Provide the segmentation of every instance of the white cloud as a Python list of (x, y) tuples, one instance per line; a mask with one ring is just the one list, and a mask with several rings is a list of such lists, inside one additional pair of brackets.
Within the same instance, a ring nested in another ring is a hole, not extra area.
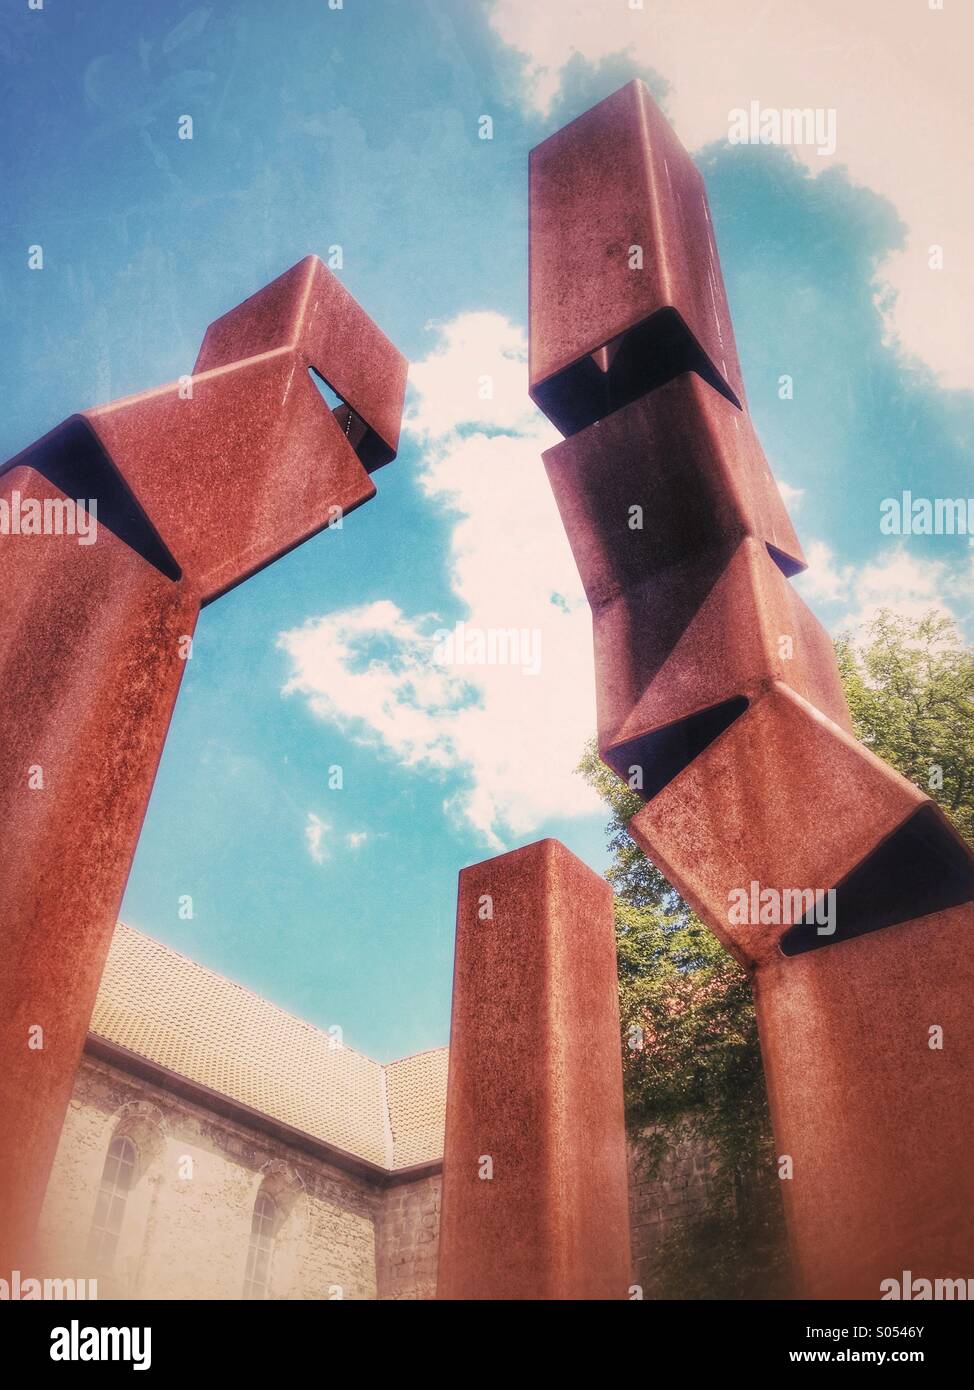
[(346, 845), (351, 849), (356, 850), (366, 843), (370, 837), (368, 831), (349, 832), (345, 837)]
[[(419, 484), (453, 521), (448, 560), (451, 583), (468, 630), (526, 630), (541, 637), (539, 674), (526, 675), (520, 664), (442, 666), (433, 657), (443, 631), (454, 626), (434, 613), (407, 614), (388, 598), (325, 614), (279, 636), (292, 667), (283, 693), (302, 696), (314, 714), (420, 772), (459, 775), (463, 786), (444, 798), (444, 811), (476, 827), (493, 849), (531, 833), (545, 820), (595, 812), (600, 803), (573, 770), (596, 721), (590, 616), (540, 456), (559, 436), (527, 400), (526, 346), (522, 330), (496, 313), (466, 314), (436, 329), (437, 341), (429, 356), (412, 369), (412, 398), (406, 426), (425, 451)], [(861, 626), (882, 606), (914, 616), (933, 608), (946, 613), (964, 586), (953, 567), (912, 555), (901, 545), (891, 546), (864, 565), (839, 564), (827, 544), (813, 540), (806, 549), (811, 569), (796, 582), (807, 601), (823, 605), (833, 631)], [(328, 826), (310, 813), (306, 833), (311, 856), (321, 863)], [(477, 389), (480, 378), (491, 377), (494, 389), (489, 398)], [(366, 831), (344, 836), (348, 848), (359, 848)], [(793, 507), (801, 491), (782, 489)]]
[(850, 631), (860, 640), (867, 626), (881, 609), (887, 609), (901, 617), (917, 619), (932, 611), (952, 619), (960, 627), (970, 609), (974, 576), (967, 575), (962, 568), (944, 561), (912, 554), (902, 543), (889, 546), (861, 566), (837, 564), (829, 547), (821, 541), (812, 541), (806, 549), (809, 569), (794, 581), (803, 598), (815, 606), (823, 605), (832, 632)]
[(805, 490), (790, 484), (780, 479), (776, 479), (777, 486), (786, 507), (792, 513), (797, 511), (800, 507), (805, 495)]
[(522, 329), (494, 311), (467, 312), (443, 324), (427, 324), (428, 329), (437, 332), (438, 341), (427, 357), (409, 368), (413, 393), (406, 417), (406, 428), (422, 439), (433, 443), (445, 441), (456, 430), (468, 433), (475, 429), (544, 436), (544, 447), (556, 437), (532, 404), (527, 393), (527, 346)]
[(404, 766), (425, 765), (442, 769), (455, 766), (457, 760), (449, 726), (465, 698), (464, 683), (430, 663), (436, 621), (431, 617), (407, 618), (392, 601), (383, 600), (323, 615), (281, 635), (278, 643), (292, 659), (292, 672), (283, 692), (304, 694), (314, 714), (337, 723), (360, 741), (384, 744)]
[[(547, 819), (597, 812), (599, 801), (573, 770), (596, 721), (590, 616), (540, 456), (559, 436), (527, 399), (526, 345), (523, 330), (496, 313), (471, 313), (438, 327), (434, 348), (412, 371), (412, 397), (405, 427), (425, 450), (419, 485), (452, 521), (448, 560), (451, 583), (467, 630), (527, 630), (541, 639), (540, 671), (528, 676), (521, 664), (441, 665), (433, 657), (443, 632), (454, 624), (433, 613), (407, 613), (388, 598), (320, 615), (278, 638), (292, 666), (283, 693), (304, 697), (315, 716), (336, 724), (355, 740), (379, 748), (403, 766), (436, 775), (457, 775), (463, 785), (444, 799), (444, 811), (474, 826), (494, 849), (533, 832)], [(882, 606), (914, 617), (933, 608), (948, 614), (964, 587), (957, 571), (944, 562), (919, 558), (897, 543), (862, 565), (839, 564), (826, 543), (813, 540), (806, 548), (810, 570), (796, 581), (805, 599), (822, 607), (833, 631), (860, 627)], [(328, 826), (310, 814), (306, 834), (311, 856), (321, 863)], [(360, 831), (343, 837), (350, 850), (364, 842)], [(784, 485), (783, 494), (794, 507), (802, 492)], [(479, 390), (482, 377), (492, 380), (492, 394)]]
[(945, 562), (923, 558), (910, 554), (905, 547), (899, 546), (884, 553), (858, 570), (853, 588), (851, 617), (847, 621), (852, 628), (859, 628), (868, 623), (879, 609), (886, 608), (903, 617), (917, 620), (932, 610), (959, 623), (961, 617), (949, 600), (963, 593), (956, 574)]
[[(794, 151), (815, 171), (844, 164), (853, 180), (890, 199), (909, 230), (908, 246), (883, 265), (880, 276), (894, 292), (886, 312), (888, 336), (932, 367), (945, 386), (974, 388), (974, 359), (968, 349), (969, 325), (974, 314), (974, 259), (965, 250), (974, 213), (974, 181), (964, 175), (969, 162), (969, 55), (974, 34), (974, 13), (969, 5), (948, 2), (942, 10), (931, 10), (925, 0), (888, 0), (882, 5), (854, 5), (845, 0), (796, 0), (775, 7), (764, 0), (645, 0), (644, 10), (631, 10), (624, 0), (495, 0), (490, 19), (500, 38), (525, 56), (525, 101), (546, 114), (558, 91), (564, 66), (576, 52), (593, 63), (620, 52), (631, 55), (634, 66), (650, 66), (672, 84), (667, 106), (679, 136), (690, 151), (727, 136), (729, 112), (757, 100), (763, 107), (836, 109), (838, 145), (834, 157), (820, 157), (813, 148)], [(944, 246), (944, 270), (930, 270), (927, 251), (933, 244)]]
[(822, 541), (814, 540), (804, 547), (808, 568), (794, 581), (807, 602), (819, 600), (825, 603), (840, 602), (847, 597), (853, 574), (853, 566), (839, 566), (830, 547)]
[(412, 399), (405, 425), (426, 451), (420, 486), (452, 519), (449, 559), (450, 579), (468, 630), (529, 630), (541, 643), (540, 671), (530, 676), (517, 664), (442, 666), (432, 661), (436, 630), (454, 626), (433, 614), (408, 615), (387, 600), (324, 615), (279, 637), (293, 667), (284, 692), (303, 695), (317, 716), (333, 721), (358, 740), (383, 747), (405, 766), (464, 774), (464, 788), (443, 803), (448, 813), (466, 818), (495, 848), (533, 831), (546, 819), (596, 812), (599, 801), (574, 772), (582, 747), (595, 728), (595, 695), (589, 612), (541, 460), (541, 452), (560, 438), (528, 400), (525, 333), (499, 314), (468, 313), (436, 328), (437, 340), (429, 356), (411, 369)]
[(315, 863), (321, 864), (328, 857), (324, 842), (324, 837), (331, 828), (330, 824), (326, 822), (313, 812), (308, 812), (304, 831), (306, 843), (310, 856)]

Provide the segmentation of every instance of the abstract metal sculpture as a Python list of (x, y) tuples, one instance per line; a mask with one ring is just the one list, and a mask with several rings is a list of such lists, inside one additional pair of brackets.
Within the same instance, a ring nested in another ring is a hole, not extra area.
[(628, 1190), (614, 928), (610, 886), (556, 840), (547, 839), (467, 868), (460, 873), (437, 1293), (440, 1299), (627, 1299), (630, 1285)]
[[(96, 499), (97, 543), (80, 547), (72, 534), (9, 534), (0, 538), (2, 745), (0, 749), (0, 815), (4, 829), (0, 894), (0, 1270), (24, 1267), (129, 870), (200, 608), (375, 495), (370, 472), (396, 456), (407, 363), (335, 277), (310, 256), (209, 327), (192, 377), (73, 417), (0, 468), (0, 496), (11, 506), (25, 496), (41, 505)], [(309, 375), (313, 368), (344, 402), (332, 412)]]
[[(633, 837), (752, 976), (778, 1152), (791, 1158), (793, 1175), (782, 1190), (803, 1288), (814, 1296), (879, 1296), (881, 1280), (909, 1269), (926, 1277), (969, 1276), (974, 1268), (974, 1024), (964, 1002), (971, 997), (974, 858), (936, 804), (855, 740), (829, 637), (788, 583), (805, 561), (748, 415), (703, 181), (641, 82), (633, 82), (542, 143), (531, 154), (531, 396), (568, 438), (543, 457), (593, 614), (600, 755), (646, 802), (629, 826)], [(763, 913), (738, 923), (728, 908), (756, 889), (803, 903), (803, 913), (787, 930)], [(810, 909), (834, 889), (834, 932)], [(941, 1027), (943, 1048), (929, 1045)]]

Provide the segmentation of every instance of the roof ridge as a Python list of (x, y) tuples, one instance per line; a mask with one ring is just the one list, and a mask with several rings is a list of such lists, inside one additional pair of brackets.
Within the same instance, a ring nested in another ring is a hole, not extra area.
[(416, 1052), (392, 1059), (388, 1062), (379, 1064), (386, 1068), (391, 1067), (410, 1060), (435, 1053), (448, 1052), (449, 1048), (448, 1044), (443, 1044), (438, 1046), (422, 1049)]

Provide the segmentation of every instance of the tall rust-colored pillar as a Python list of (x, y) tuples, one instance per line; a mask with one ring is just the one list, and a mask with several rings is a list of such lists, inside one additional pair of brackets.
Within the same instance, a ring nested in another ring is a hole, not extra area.
[[(309, 257), (209, 327), (193, 377), (73, 417), (0, 469), (0, 498), (17, 524), (0, 537), (0, 687), (3, 697), (0, 766), (0, 1274), (30, 1267), (30, 1245), (118, 911), (200, 608), (375, 494), (369, 472), (395, 456), (407, 363), (318, 259)], [(97, 520), (91, 545), (64, 529), (65, 504), (80, 499)], [(331, 412), (308, 374), (314, 369), (329, 381), (344, 403)], [(46, 515), (63, 518), (59, 535), (23, 520)]]
[(446, 1299), (626, 1299), (630, 1284), (628, 1192), (612, 898), (610, 886), (555, 840), (548, 839), (466, 868), (460, 873), (437, 1296)]
[(806, 564), (749, 417), (703, 182), (643, 85), (634, 81), (541, 144), (531, 155), (531, 395), (568, 438), (545, 453), (546, 468), (593, 613), (600, 757), (646, 801), (629, 825), (633, 837), (752, 976), (791, 1241), (804, 1291), (819, 1297), (880, 1297), (885, 1279), (974, 1276), (974, 1017), (971, 1013), (974, 857), (937, 805), (855, 740), (831, 641), (788, 582)]
[(877, 1298), (883, 1280), (902, 1282), (904, 1270), (926, 1280), (974, 1278), (974, 1159), (971, 1003), (974, 993), (971, 907), (967, 904), (790, 959), (778, 953), (755, 973), (754, 992), (778, 1151), (791, 1157), (795, 1177), (781, 1184), (803, 1287), (813, 1297)]

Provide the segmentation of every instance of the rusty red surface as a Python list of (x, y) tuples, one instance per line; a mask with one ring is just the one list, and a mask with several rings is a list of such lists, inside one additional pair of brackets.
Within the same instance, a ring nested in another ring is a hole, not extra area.
[[(836, 889), (836, 935), (840, 940), (894, 920), (902, 921), (961, 904), (970, 893), (969, 853), (940, 810), (922, 792), (782, 682), (775, 682), (637, 813), (628, 827), (636, 840), (743, 965), (752, 970), (777, 957), (786, 928), (780, 924), (730, 922), (731, 892), (757, 881), (763, 889)], [(849, 879), (883, 845), (895, 864), (870, 875), (864, 889)]]
[[(878, 1298), (881, 1280), (902, 1278), (904, 1269), (924, 1279), (969, 1279), (974, 1268), (971, 1214), (974, 1209), (974, 1164), (972, 1160), (971, 999), (974, 994), (974, 957), (970, 951), (972, 915), (969, 903), (790, 959), (774, 952), (754, 979), (754, 994), (778, 1153), (792, 1157), (793, 1177), (781, 1184), (800, 1286), (812, 1298)], [(931, 1048), (931, 1027), (943, 1028), (943, 1050)]]
[[(974, 855), (930, 798), (855, 741), (830, 639), (788, 583), (805, 562), (746, 413), (715, 247), (698, 176), (641, 84), (631, 84), (542, 144), (531, 156), (532, 395), (570, 438), (545, 453), (546, 467), (593, 613), (601, 756), (646, 802), (629, 825), (633, 837), (752, 976), (778, 1153), (792, 1157), (795, 1175), (781, 1183), (801, 1287), (816, 1297), (880, 1297), (882, 1280), (911, 1269), (918, 1278), (968, 1277), (974, 1262), (974, 1024), (962, 1001), (970, 996), (972, 965), (966, 939), (974, 925)], [(649, 276), (628, 271), (625, 247), (643, 238), (651, 248)], [(673, 314), (690, 332), (706, 361), (673, 344)], [(945, 1026), (944, 1049), (928, 1045), (933, 1025)], [(666, 343), (660, 349), (651, 327), (663, 321)]]
[(595, 608), (629, 587), (703, 552), (732, 550), (748, 535), (762, 542), (786, 576), (805, 569), (805, 557), (749, 417), (691, 373), (685, 373), (544, 452), (544, 462), (590, 603)]
[(630, 1282), (628, 1188), (612, 901), (609, 886), (556, 840), (547, 839), (467, 868), (460, 873), (437, 1294), (446, 1299), (627, 1299)]
[(537, 146), (530, 154), (530, 377), (532, 397), (564, 434), (571, 434), (679, 374), (692, 369), (736, 401), (743, 401), (743, 386), (703, 180), (641, 81), (633, 81)]
[(629, 782), (633, 765), (642, 769), (641, 785), (634, 779), (632, 785), (646, 797), (659, 790), (766, 690), (772, 681), (787, 682), (842, 727), (849, 728), (849, 717), (829, 637), (758, 543), (748, 537), (727, 558), (711, 553), (622, 594), (593, 614), (601, 752), (604, 760)]
[(192, 399), (182, 399), (178, 383), (85, 412), (84, 419), (135, 495), (188, 580), (196, 584), (204, 604), (318, 532), (334, 516), (331, 507), (348, 513), (376, 494), (374, 483), (310, 377), (298, 352), (286, 348), (194, 376)]
[[(79, 545), (77, 535), (6, 534), (0, 537), (0, 592), (4, 593), (0, 659), (4, 712), (0, 765), (0, 816), (5, 830), (0, 885), (0, 1268), (29, 1268), (29, 1248), (104, 964), (200, 607), (374, 495), (366, 463), (393, 456), (398, 437), (407, 363), (319, 261), (310, 257), (273, 284), (304, 285), (296, 308), (283, 296), (255, 297), (211, 326), (190, 391), (183, 381), (74, 416), (0, 469), (0, 496), (46, 502), (96, 498), (98, 524), (94, 544)], [(346, 407), (330, 410), (308, 374), (309, 361), (339, 384)], [(245, 360), (227, 358), (238, 346)]]
[(287, 348), (331, 386), (348, 408), (337, 415), (369, 472), (394, 459), (398, 446), (407, 363), (387, 337), (381, 332), (342, 284), (315, 256), (309, 256), (208, 327), (194, 370), (198, 374), (257, 355)]

